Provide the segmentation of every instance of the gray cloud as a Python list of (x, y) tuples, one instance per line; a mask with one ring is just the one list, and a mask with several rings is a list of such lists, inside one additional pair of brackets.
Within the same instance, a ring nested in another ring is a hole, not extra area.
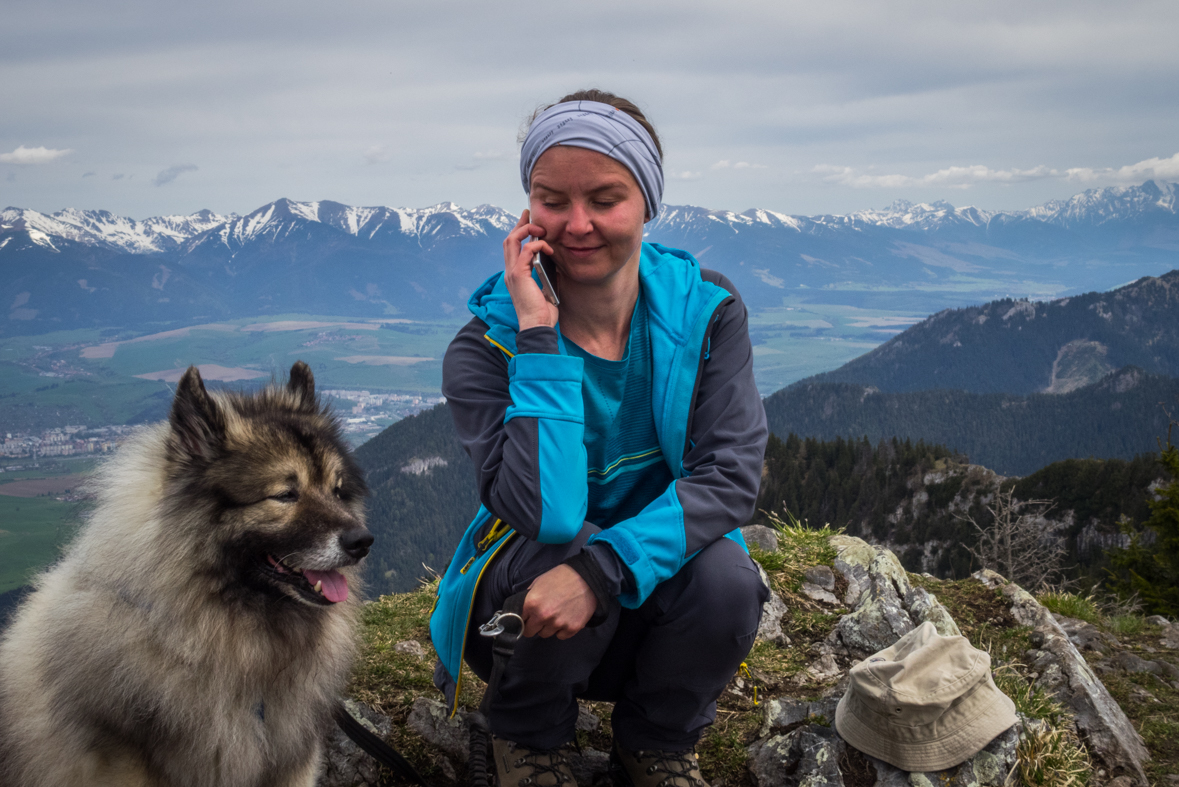
[(199, 168), (195, 165), (187, 164), (175, 165), (161, 171), (156, 176), (153, 181), (154, 186), (161, 186), (173, 182), (181, 174), (186, 172), (195, 171)]
[[(111, 189), (105, 208), (142, 216), (207, 208), (245, 212), (276, 197), (417, 206), (450, 200), (469, 205), (487, 202), (518, 210), (523, 200), (513, 169), (516, 131), (532, 109), (578, 87), (598, 85), (635, 99), (654, 121), (665, 143), (669, 200), (723, 208), (763, 207), (795, 213), (846, 212), (897, 199), (935, 200), (968, 182), (972, 200), (985, 207), (1018, 208), (1069, 195), (1077, 186), (1121, 182), (1125, 165), (1174, 154), (1173, 128), (1179, 127), (1179, 50), (1170, 41), (1179, 22), (1179, 5), (1166, 1), (1045, 0), (1035, 4), (1005, 0), (982, 4), (845, 0), (835, 4), (787, 4), (756, 0), (725, 6), (704, 0), (683, 0), (671, 14), (663, 4), (600, 0), (592, 8), (552, 6), (542, 14), (546, 30), (576, 18), (558, 37), (521, 34), (539, 16), (535, 2), (410, 4), (373, 0), (341, 0), (335, 12), (272, 0), (243, 4), (222, 0), (161, 8), (144, 0), (104, 2), (8, 0), (0, 36), (0, 101), (11, 109), (0, 128), (0, 151), (33, 139), (57, 149), (86, 148), (87, 168), (130, 173), (142, 160), (200, 159), (203, 177), (179, 189)], [(71, 176), (70, 185), (48, 176), (53, 168), (31, 168), (6, 198), (17, 204), (49, 208), (102, 198)], [(1051, 172), (1088, 171), (1094, 177), (1028, 175), (1042, 167)]]

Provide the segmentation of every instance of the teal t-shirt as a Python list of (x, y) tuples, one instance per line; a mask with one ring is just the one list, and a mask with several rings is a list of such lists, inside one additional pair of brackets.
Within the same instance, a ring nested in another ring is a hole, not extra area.
[(566, 338), (567, 353), (584, 359), (582, 388), (585, 420), (585, 443), (588, 467), (588, 507), (586, 519), (604, 529), (634, 516), (663, 492), (674, 479), (664, 460), (656, 431), (651, 399), (652, 377), (652, 358), (647, 307), (640, 292), (632, 318), (625, 357), (617, 361), (602, 359), (587, 352)]

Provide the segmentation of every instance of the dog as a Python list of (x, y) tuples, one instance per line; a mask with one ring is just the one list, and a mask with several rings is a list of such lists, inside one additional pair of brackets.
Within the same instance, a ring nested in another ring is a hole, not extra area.
[(39, 578), (0, 642), (0, 785), (30, 787), (101, 785), (168, 787), (314, 786), (321, 767), (322, 746), (356, 649), (358, 565), (373, 541), (364, 519), (365, 482), (330, 412), (317, 401), (311, 369), (301, 361), (291, 367), (288, 385), (273, 384), (255, 394), (208, 392), (194, 366), (179, 380), (168, 421), (141, 430), (98, 470), (91, 485), (97, 502), (62, 559)]

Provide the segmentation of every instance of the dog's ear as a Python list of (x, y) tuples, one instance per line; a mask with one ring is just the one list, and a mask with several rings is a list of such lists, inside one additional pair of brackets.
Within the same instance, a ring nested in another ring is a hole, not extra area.
[(210, 460), (216, 457), (225, 440), (225, 419), (221, 409), (207, 392), (196, 366), (190, 366), (179, 380), (170, 415), (170, 421), (175, 447), (186, 457)]
[(317, 410), (316, 402), (314, 377), (308, 364), (300, 360), (291, 367), (287, 389), (299, 402), (301, 410), (312, 411)]

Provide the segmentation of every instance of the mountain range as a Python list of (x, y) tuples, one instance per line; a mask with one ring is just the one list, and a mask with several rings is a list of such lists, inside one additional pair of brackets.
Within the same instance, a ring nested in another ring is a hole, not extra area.
[(1157, 277), (1147, 277), (1108, 292), (1092, 292), (1073, 297), (1040, 302), (1008, 299), (939, 312), (836, 370), (810, 377), (805, 383), (854, 383), (888, 392), (907, 392), (938, 388), (984, 393), (1065, 393), (1093, 383), (1115, 370), (1132, 364), (1151, 374), (1179, 377), (1179, 269)]
[[(361, 317), (441, 318), (460, 311), (472, 288), (502, 265), (501, 242), (517, 217), (489, 204), (467, 210), (448, 202), (426, 208), (353, 207), (330, 201), (304, 202), (280, 199), (243, 216), (200, 213), (135, 220), (102, 211), (63, 210), (51, 215), (15, 207), (0, 212), (0, 305), (8, 308), (0, 335), (83, 327), (130, 326), (296, 312)], [(900, 202), (878, 211), (804, 217), (757, 209), (738, 213), (668, 205), (647, 229), (647, 239), (693, 252), (705, 265), (728, 275), (752, 309), (776, 307), (790, 300), (934, 311), (1007, 296), (1041, 298), (1105, 289), (1174, 268), (1179, 257), (1179, 224), (1175, 184), (1149, 181), (1139, 186), (1099, 189), (1024, 211), (989, 212), (970, 207)]]

